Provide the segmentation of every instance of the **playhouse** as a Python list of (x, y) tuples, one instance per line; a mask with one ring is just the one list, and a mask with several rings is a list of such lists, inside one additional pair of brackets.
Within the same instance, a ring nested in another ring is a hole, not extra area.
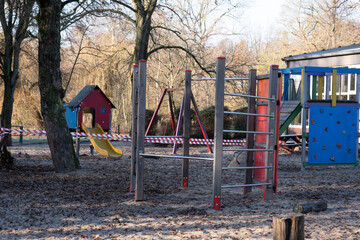
[(95, 127), (95, 123), (97, 123), (101, 126), (104, 131), (109, 132), (111, 129), (111, 114), (112, 108), (116, 108), (100, 88), (96, 85), (87, 85), (73, 98), (71, 102), (65, 105), (66, 112), (65, 113), (67, 122), (70, 130), (74, 132), (77, 128), (81, 129), (81, 125), (84, 121), (84, 116), (90, 114), (91, 122), (91, 128)]

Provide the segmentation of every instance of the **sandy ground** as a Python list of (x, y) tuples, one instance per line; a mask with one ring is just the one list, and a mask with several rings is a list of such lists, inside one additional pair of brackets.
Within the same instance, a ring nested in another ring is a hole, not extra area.
[[(300, 153), (279, 155), (279, 181), (278, 192), (272, 201), (263, 201), (261, 189), (255, 189), (249, 196), (244, 196), (241, 189), (224, 190), (222, 196), (222, 208), (220, 212), (211, 209), (212, 183), (212, 162), (192, 161), (190, 167), (189, 188), (185, 189), (181, 188), (181, 161), (168, 159), (146, 159), (145, 180), (145, 202), (134, 202), (134, 194), (129, 191), (130, 143), (114, 142), (116, 146), (124, 151), (124, 157), (119, 160), (106, 159), (96, 154), (91, 158), (88, 143), (82, 143), (80, 163), (82, 168), (74, 173), (60, 174), (53, 171), (49, 150), (46, 144), (36, 144), (10, 147), (10, 151), (16, 159), (16, 168), (10, 172), (0, 171), (0, 239), (272, 239), (272, 216), (291, 213), (294, 204), (305, 201), (324, 200), (328, 201), (328, 210), (316, 213), (305, 214), (305, 239), (360, 239), (360, 169), (352, 167), (313, 167), (300, 172)], [(224, 175), (224, 183), (238, 184), (243, 182), (243, 173), (233, 171)], [(152, 146), (147, 148), (146, 153), (171, 153), (171, 148)], [(203, 147), (196, 147), (191, 153), (207, 156), (207, 150)], [(234, 156), (229, 153), (224, 160), (224, 165), (233, 160)]]

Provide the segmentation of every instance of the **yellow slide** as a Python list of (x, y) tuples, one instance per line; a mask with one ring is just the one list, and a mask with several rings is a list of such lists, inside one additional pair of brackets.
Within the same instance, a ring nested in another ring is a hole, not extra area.
[[(122, 152), (121, 150), (114, 147), (113, 146), (108, 139), (103, 139), (90, 137), (90, 141), (93, 146), (97, 152), (103, 156), (111, 158), (121, 158), (122, 156)], [(83, 130), (87, 133), (98, 134), (103, 134), (105, 133), (101, 127), (98, 123), (95, 124), (95, 128), (87, 128), (87, 127), (84, 123), (80, 123)]]

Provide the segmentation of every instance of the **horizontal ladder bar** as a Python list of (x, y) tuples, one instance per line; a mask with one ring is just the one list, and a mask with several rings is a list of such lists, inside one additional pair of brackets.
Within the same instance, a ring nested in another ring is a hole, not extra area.
[(223, 167), (222, 170), (235, 170), (250, 169), (269, 169), (273, 167), (271, 166), (255, 166), (251, 167)]
[[(196, 79), (190, 79), (193, 81), (203, 81), (212, 80), (216, 80), (216, 78), (198, 78)], [(248, 78), (225, 78), (224, 80), (228, 81), (231, 80), (248, 80)]]
[(264, 97), (252, 95), (240, 94), (233, 93), (229, 93), (225, 92), (224, 95), (234, 96), (245, 97), (250, 98), (263, 99), (268, 100), (275, 101), (275, 98)]
[(143, 153), (145, 154), (139, 154), (140, 156), (149, 157), (162, 157), (169, 158), (184, 159), (201, 160), (213, 161), (215, 159), (211, 158), (197, 157), (188, 156), (174, 155), (169, 155), (153, 154), (147, 154)]
[(241, 148), (237, 149), (223, 148), (223, 151), (255, 151), (253, 152), (260, 151), (273, 151), (273, 149), (239, 149)]
[(274, 133), (272, 132), (264, 132), (250, 131), (234, 130), (223, 130), (224, 133), (246, 133), (261, 134), (267, 134), (271, 135)]
[(261, 186), (272, 185), (272, 183), (256, 183), (252, 184), (248, 184), (232, 185), (225, 185), (221, 187), (223, 188), (234, 188), (241, 187), (256, 186)]
[(271, 115), (259, 114), (252, 113), (236, 112), (228, 111), (224, 111), (225, 114), (232, 114), (241, 115), (256, 116), (269, 117), (273, 118), (275, 116)]
[(147, 135), (145, 136), (146, 140), (148, 138), (185, 138), (182, 136), (156, 136)]

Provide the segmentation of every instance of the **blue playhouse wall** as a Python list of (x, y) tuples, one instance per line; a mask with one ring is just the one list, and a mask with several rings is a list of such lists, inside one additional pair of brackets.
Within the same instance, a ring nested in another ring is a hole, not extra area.
[(310, 106), (309, 135), (309, 139), (308, 143), (309, 145), (308, 164), (355, 164), (357, 160), (356, 156), (357, 146), (357, 137), (358, 107), (356, 103), (355, 106), (351, 106), (352, 104), (342, 104), (338, 103), (336, 107), (326, 106), (319, 103)]
[(77, 110), (78, 109), (74, 108), (67, 107), (67, 104), (64, 104), (66, 120), (68, 125), (69, 129), (76, 129), (76, 120)]

